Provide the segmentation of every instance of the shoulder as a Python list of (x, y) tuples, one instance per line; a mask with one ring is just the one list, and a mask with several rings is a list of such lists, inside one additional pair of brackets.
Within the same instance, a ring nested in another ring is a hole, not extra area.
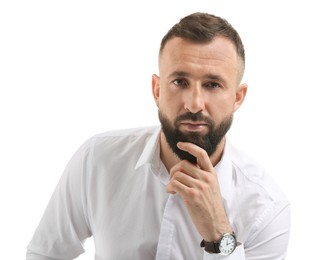
[(158, 126), (145, 126), (147, 127), (142, 127), (123, 129), (117, 129), (108, 131), (94, 135), (93, 138), (99, 139), (118, 138), (137, 137), (143, 137), (148, 136), (153, 134), (161, 128)]
[[(251, 156), (242, 151), (234, 146), (229, 144), (229, 150), (232, 164), (234, 172), (234, 176), (237, 186), (247, 187), (253, 191), (259, 193), (267, 198), (272, 201), (286, 201), (287, 199), (283, 192), (281, 188), (276, 182), (271, 174), (266, 169), (263, 165)], [(272, 174), (278, 174), (276, 172)]]
[(154, 136), (158, 136), (160, 130), (160, 126), (149, 126), (145, 127), (139, 127), (135, 128), (121, 129), (113, 130), (97, 134), (88, 139), (86, 143), (88, 148), (95, 157), (100, 155), (103, 156), (107, 153), (111, 155), (116, 154), (119, 156), (134, 151), (136, 153), (144, 149), (146, 143)]

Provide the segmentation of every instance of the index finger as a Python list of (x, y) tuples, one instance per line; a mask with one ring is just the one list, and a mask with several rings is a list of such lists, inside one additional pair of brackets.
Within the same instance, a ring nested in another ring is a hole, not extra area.
[(178, 148), (184, 151), (189, 153), (195, 157), (196, 157), (198, 166), (202, 169), (206, 171), (211, 171), (213, 170), (213, 166), (211, 161), (206, 151), (200, 147), (192, 143), (186, 142), (178, 142), (177, 145)]

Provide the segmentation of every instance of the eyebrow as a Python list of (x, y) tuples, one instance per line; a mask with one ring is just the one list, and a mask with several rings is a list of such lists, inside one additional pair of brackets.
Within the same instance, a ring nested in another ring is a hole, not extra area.
[(188, 77), (190, 74), (186, 72), (182, 71), (176, 71), (172, 72), (169, 76), (170, 77)]
[[(169, 76), (170, 77), (189, 77), (191, 74), (187, 72), (183, 71), (176, 71), (172, 72)], [(221, 76), (214, 74), (208, 73), (210, 74), (206, 74), (202, 77), (204, 78), (212, 80), (217, 80), (223, 82), (225, 82), (224, 78), (221, 77)]]

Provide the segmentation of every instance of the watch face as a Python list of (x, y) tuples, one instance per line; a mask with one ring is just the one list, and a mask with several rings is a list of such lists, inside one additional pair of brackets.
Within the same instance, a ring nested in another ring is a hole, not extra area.
[(234, 236), (230, 234), (224, 234), (222, 238), (221, 239), (219, 247), (221, 255), (228, 255), (232, 253), (235, 250), (236, 246), (236, 240)]

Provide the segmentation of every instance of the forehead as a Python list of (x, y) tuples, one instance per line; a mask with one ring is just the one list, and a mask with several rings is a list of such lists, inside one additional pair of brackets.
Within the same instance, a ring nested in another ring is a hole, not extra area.
[(159, 64), (160, 70), (160, 74), (164, 73), (169, 70), (191, 70), (195, 72), (199, 71), (201, 73), (207, 74), (212, 73), (216, 74), (220, 72), (231, 75), (231, 74), (237, 74), (240, 68), (240, 59), (236, 52), (235, 47), (231, 41), (223, 37), (218, 37), (208, 43), (195, 43), (182, 38), (175, 37), (169, 40), (166, 44), (160, 56)]

